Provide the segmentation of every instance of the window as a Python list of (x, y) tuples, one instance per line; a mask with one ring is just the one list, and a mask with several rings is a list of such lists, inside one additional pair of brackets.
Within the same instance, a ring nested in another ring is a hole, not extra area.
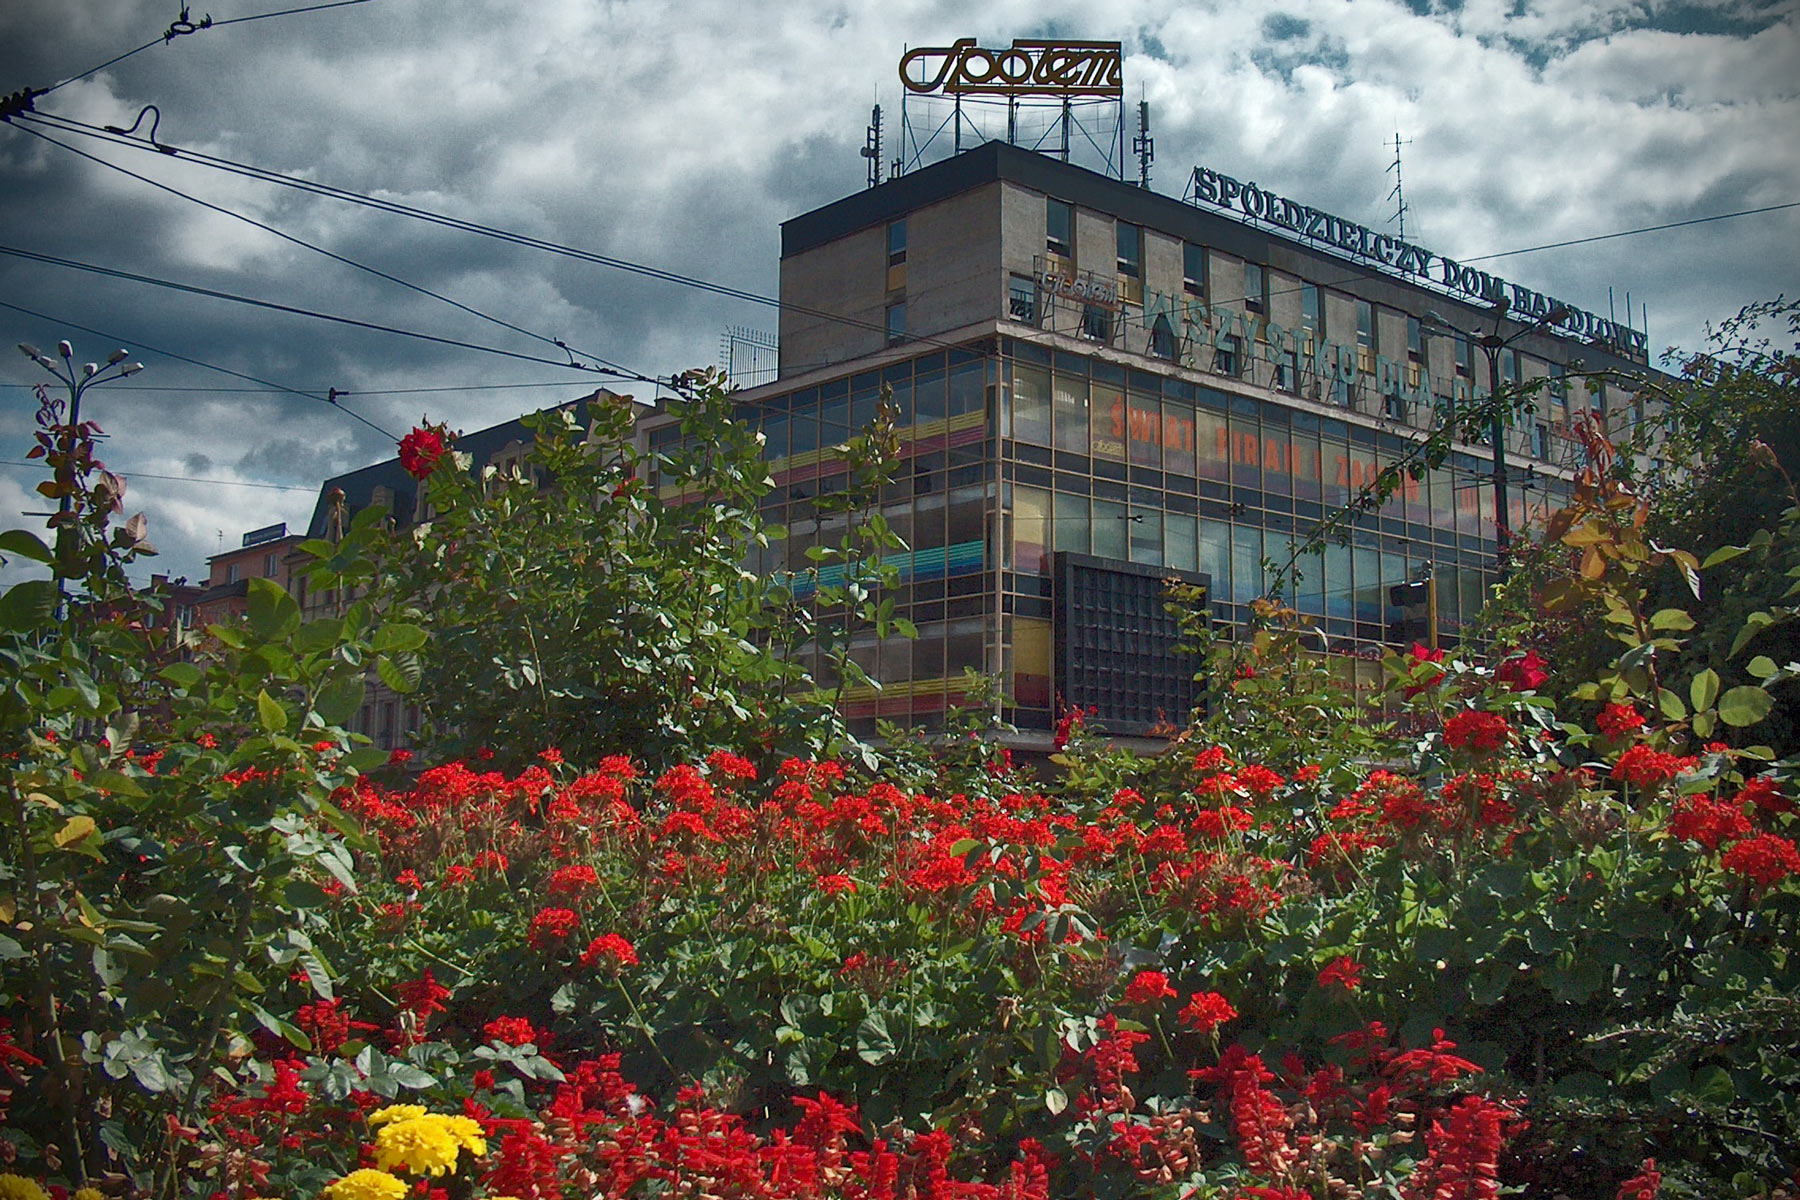
[(1419, 318), (1410, 315), (1406, 317), (1407, 325), (1407, 338), (1408, 358), (1411, 363), (1423, 363), (1422, 332)]
[(1069, 258), (1073, 258), (1073, 206), (1066, 202), (1047, 197), (1046, 210), (1046, 250), (1048, 254)]
[(1454, 339), (1455, 367), (1455, 375), (1464, 378), (1468, 378), (1472, 375), (1471, 364), (1471, 344), (1467, 338), (1459, 336)]
[(890, 222), (887, 229), (888, 266), (892, 267), (903, 264), (906, 260), (907, 231), (905, 219)]
[(1511, 348), (1501, 350), (1499, 361), (1501, 379), (1508, 384), (1517, 384), (1519, 380), (1519, 372), (1517, 355)]
[(1158, 314), (1151, 328), (1149, 346), (1150, 352), (1153, 356), (1171, 360), (1177, 359), (1177, 346), (1172, 327), (1166, 315)]
[(1314, 338), (1323, 339), (1325, 331), (1324, 316), (1321, 290), (1317, 285), (1304, 282), (1301, 286), (1301, 304), (1302, 310), (1301, 327)]
[(1121, 221), (1116, 223), (1117, 271), (1119, 275), (1134, 278), (1142, 278), (1142, 254), (1143, 232), (1141, 227)]
[(1238, 373), (1239, 351), (1240, 341), (1236, 335), (1228, 335), (1223, 338), (1215, 352), (1214, 369), (1217, 373), (1234, 376)]
[(1549, 429), (1546, 423), (1538, 422), (1533, 425), (1532, 432), (1532, 456), (1538, 459), (1546, 460), (1550, 457), (1549, 450)]
[(1026, 277), (1015, 275), (1010, 278), (1008, 296), (1008, 316), (1015, 321), (1035, 325), (1038, 319), (1036, 285), (1034, 281)]
[(1259, 313), (1265, 312), (1267, 307), (1266, 278), (1262, 265), (1246, 261), (1245, 266), (1244, 300), (1247, 311)]
[(234, 583), (238, 581), (240, 577), (240, 565), (234, 562), (227, 565), (227, 583)]
[(278, 562), (278, 554), (271, 552), (265, 555), (264, 566), (264, 577), (273, 579), (277, 576)]
[(887, 305), (886, 314), (887, 343), (895, 346), (906, 339), (906, 308), (905, 301)]
[(1084, 305), (1081, 332), (1082, 336), (1101, 342), (1110, 343), (1112, 332), (1112, 313), (1101, 305)]
[(1387, 417), (1394, 420), (1404, 420), (1406, 416), (1406, 404), (1398, 392), (1389, 392), (1384, 398), (1384, 412)]
[(1374, 312), (1372, 304), (1365, 300), (1357, 299), (1356, 304), (1356, 314), (1357, 324), (1356, 343), (1359, 347), (1372, 348), (1374, 344), (1375, 333)]
[(1298, 394), (1299, 385), (1296, 356), (1296, 352), (1290, 349), (1281, 352), (1275, 367), (1274, 385), (1277, 389), (1293, 394)]
[(1192, 243), (1184, 243), (1184, 288), (1188, 293), (1199, 296), (1206, 295), (1207, 263), (1207, 254), (1204, 246)]

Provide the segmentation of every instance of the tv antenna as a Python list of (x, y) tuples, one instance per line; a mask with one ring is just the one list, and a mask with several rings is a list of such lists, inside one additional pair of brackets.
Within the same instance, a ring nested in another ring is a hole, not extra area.
[(1150, 184), (1150, 167), (1154, 159), (1154, 140), (1150, 133), (1149, 106), (1147, 100), (1140, 100), (1138, 117), (1139, 121), (1139, 131), (1132, 143), (1133, 152), (1138, 157), (1140, 176), (1140, 187), (1148, 189)]
[(872, 109), (870, 123), (866, 130), (865, 146), (860, 150), (860, 155), (867, 160), (867, 187), (873, 189), (881, 184), (883, 172), (882, 145), (882, 109), (877, 103)]
[(1401, 150), (1402, 146), (1411, 143), (1411, 139), (1402, 140), (1397, 129), (1393, 141), (1394, 159), (1387, 169), (1395, 175), (1395, 184), (1388, 197), (1396, 201), (1396, 209), (1395, 216), (1389, 220), (1398, 222), (1398, 236), (1403, 241), (1406, 236), (1405, 217), (1408, 209), (1403, 190)]

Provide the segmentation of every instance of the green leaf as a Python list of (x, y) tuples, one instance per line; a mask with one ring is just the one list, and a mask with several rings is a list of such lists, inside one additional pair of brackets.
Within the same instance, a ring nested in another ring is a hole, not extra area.
[(1746, 666), (1746, 671), (1751, 677), (1761, 680), (1767, 680), (1778, 672), (1778, 665), (1768, 656), (1759, 655), (1753, 658)]
[(265, 641), (272, 641), (287, 637), (300, 626), (301, 616), (299, 605), (280, 585), (269, 579), (257, 577), (247, 581), (247, 604), (250, 627), (258, 638)]
[(895, 1052), (896, 1046), (887, 1026), (885, 1015), (878, 1010), (868, 1014), (858, 1026), (856, 1040), (858, 1057), (873, 1066), (889, 1060)]
[(192, 663), (178, 662), (166, 666), (158, 673), (159, 677), (182, 689), (191, 689), (203, 680), (204, 674), (200, 668)]
[(0, 599), (0, 628), (23, 631), (35, 630), (49, 624), (53, 620), (58, 599), (56, 584), (49, 580), (27, 580), (8, 589)]
[(1068, 1107), (1068, 1098), (1066, 1093), (1061, 1087), (1051, 1087), (1045, 1091), (1044, 1100), (1046, 1109), (1053, 1115), (1059, 1115)]
[(417, 690), (422, 674), (422, 666), (417, 656), (410, 652), (401, 652), (393, 655), (384, 655), (377, 659), (377, 673), (381, 680), (393, 691), (400, 694), (409, 694)]
[(41, 563), (50, 563), (53, 558), (53, 553), (47, 545), (33, 533), (24, 529), (9, 529), (0, 533), (0, 555), (4, 555), (23, 558)]
[(1704, 711), (1694, 715), (1693, 728), (1695, 735), (1703, 739), (1711, 737), (1716, 726), (1715, 714), (1709, 711)]
[(427, 635), (424, 629), (416, 625), (404, 623), (392, 623), (381, 626), (374, 634), (371, 640), (371, 648), (378, 653), (392, 653), (419, 649), (426, 644)]
[(1708, 569), (1714, 566), (1730, 561), (1743, 554), (1748, 552), (1749, 546), (1724, 546), (1710, 553), (1702, 563), (1702, 569)]
[(270, 732), (284, 732), (288, 727), (288, 715), (279, 701), (269, 695), (266, 689), (258, 692), (257, 701), (258, 717), (263, 728)]
[(1708, 668), (1696, 676), (1690, 683), (1690, 699), (1695, 710), (1700, 711), (1712, 708), (1718, 697), (1721, 685), (1720, 678), (1714, 669)]
[(366, 691), (365, 679), (360, 673), (341, 677), (326, 685), (315, 698), (313, 709), (328, 725), (345, 726), (355, 717), (363, 702)]
[(1672, 721), (1680, 721), (1686, 718), (1688, 711), (1686, 706), (1678, 695), (1669, 689), (1661, 687), (1658, 691), (1658, 702), (1660, 710), (1664, 717)]
[(101, 770), (93, 773), (87, 777), (87, 782), (98, 789), (114, 795), (121, 795), (136, 799), (146, 799), (149, 795), (139, 782), (131, 777), (114, 770)]
[(1762, 687), (1754, 685), (1742, 685), (1729, 690), (1719, 699), (1718, 714), (1721, 720), (1730, 725), (1740, 727), (1756, 724), (1768, 716), (1774, 705), (1773, 697)]
[(1660, 631), (1667, 630), (1684, 631), (1693, 629), (1695, 625), (1693, 618), (1684, 610), (1677, 608), (1665, 608), (1655, 613), (1651, 619), (1651, 628)]

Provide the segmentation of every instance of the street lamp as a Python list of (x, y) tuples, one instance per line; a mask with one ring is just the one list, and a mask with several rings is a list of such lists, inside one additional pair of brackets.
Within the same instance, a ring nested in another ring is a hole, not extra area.
[(89, 362), (76, 369), (73, 347), (69, 341), (61, 340), (56, 348), (63, 364), (59, 367), (55, 360), (28, 343), (19, 343), (18, 348), (23, 354), (56, 378), (67, 389), (70, 400), (67, 424), (63, 427), (62, 462), (57, 471), (58, 483), (62, 485), (57, 515), (53, 522), (58, 532), (58, 558), (65, 558), (62, 542), (68, 531), (67, 515), (73, 506), (74, 465), (72, 461), (80, 418), (81, 399), (89, 388), (126, 378), (143, 370), (142, 363), (127, 361), (130, 355), (123, 348), (113, 352), (103, 364)]
[(1494, 461), (1495, 516), (1497, 527), (1497, 567), (1501, 577), (1505, 575), (1505, 549), (1510, 536), (1506, 462), (1504, 449), (1503, 396), (1499, 365), (1501, 352), (1525, 337), (1564, 320), (1570, 310), (1559, 304), (1533, 322), (1521, 326), (1509, 335), (1502, 336), (1501, 331), (1506, 319), (1508, 303), (1504, 298), (1493, 308), (1494, 328), (1490, 333), (1482, 334), (1456, 326), (1434, 310), (1423, 314), (1420, 324), (1437, 328), (1461, 337), (1482, 349), (1489, 365), (1490, 434)]

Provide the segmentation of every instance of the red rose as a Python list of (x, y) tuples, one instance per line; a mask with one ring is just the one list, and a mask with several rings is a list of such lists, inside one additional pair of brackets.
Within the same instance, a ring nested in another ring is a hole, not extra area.
[(422, 480), (430, 475), (446, 451), (447, 445), (443, 428), (434, 426), (417, 426), (399, 441), (399, 460), (404, 471), (415, 479)]

